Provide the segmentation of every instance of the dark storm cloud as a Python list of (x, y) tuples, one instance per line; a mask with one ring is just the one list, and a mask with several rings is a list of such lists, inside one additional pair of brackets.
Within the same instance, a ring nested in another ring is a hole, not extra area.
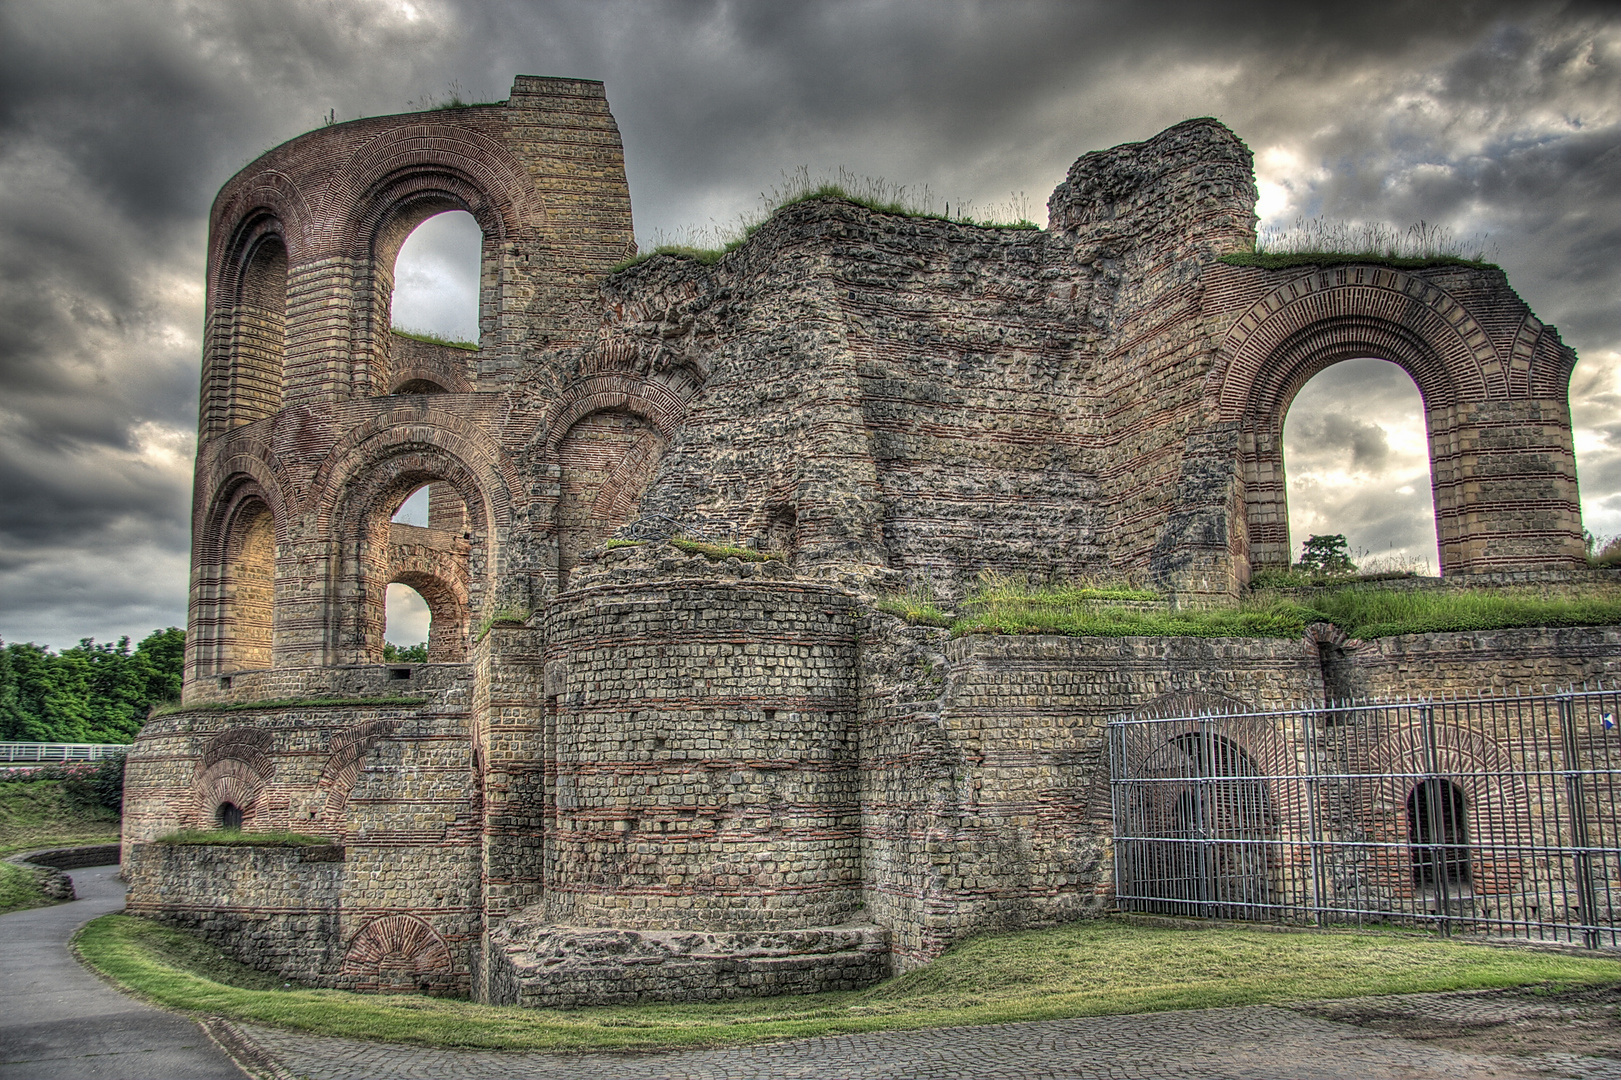
[(1304, 457), (1308, 464), (1320, 466), (1334, 465), (1358, 472), (1378, 472), (1383, 470), (1390, 455), (1390, 449), (1385, 430), (1377, 424), (1367, 422), (1341, 412), (1329, 412), (1314, 417), (1300, 428), (1298, 437), (1310, 450)]
[[(1491, 233), (1516, 288), (1585, 355), (1573, 407), (1584, 432), (1583, 484), (1597, 510), (1621, 484), (1621, 433), (1613, 430), (1621, 356), (1621, 234), (1621, 50), (1615, 15), (1600, 7), (1485, 3), (1289, 5), (913, 2), (439, 2), (428, 0), (267, 2), (7, 0), (0, 11), (0, 635), (66, 642), (82, 634), (137, 633), (184, 617), (189, 438), (195, 423), (206, 213), (215, 191), (239, 167), (335, 110), (339, 119), (401, 111), (457, 84), (465, 98), (503, 99), (516, 72), (604, 79), (624, 137), (638, 233), (644, 240), (756, 212), (760, 194), (800, 164), (929, 185), (937, 198), (991, 208), (1021, 191), (1038, 222), (1048, 194), (1080, 152), (1144, 138), (1189, 115), (1218, 115), (1256, 150), (1269, 210), (1398, 223), (1422, 219)], [(1323, 437), (1378, 472), (1377, 439), (1323, 422)], [(1379, 424), (1379, 388), (1362, 387), (1357, 418)], [(1392, 502), (1343, 509), (1386, 522)]]

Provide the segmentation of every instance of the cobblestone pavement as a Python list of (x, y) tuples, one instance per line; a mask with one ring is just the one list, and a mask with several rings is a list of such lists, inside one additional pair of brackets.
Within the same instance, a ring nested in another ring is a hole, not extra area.
[(1461, 1052), (1273, 1007), (1249, 1007), (830, 1037), (743, 1048), (639, 1055), (583, 1055), (437, 1050), (312, 1036), (244, 1024), (240, 1032), (283, 1068), (275, 1075), (324, 1080), (604, 1080), (729, 1080), (733, 1078), (927, 1080), (1209, 1078), (1417, 1080), (1452, 1078), (1578, 1077), (1593, 1080), (1621, 1080), (1621, 1060), (1560, 1053), (1508, 1058)]

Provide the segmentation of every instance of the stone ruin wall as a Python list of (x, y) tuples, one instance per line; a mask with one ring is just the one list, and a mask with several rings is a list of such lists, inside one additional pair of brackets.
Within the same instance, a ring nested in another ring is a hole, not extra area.
[[(478, 778), (471, 768), (467, 668), (457, 665), (461, 678), (408, 705), (346, 704), (246, 711), (198, 708), (149, 720), (128, 760), (123, 828), (123, 866), (130, 888), (126, 910), (200, 933), (245, 962), (312, 985), (368, 990), (401, 990), (465, 995), (471, 991), (473, 952), (482, 929), (478, 855), (483, 821)], [(293, 832), (330, 839), (330, 846), (260, 847), (189, 846), (149, 842), (178, 829), (216, 829), (216, 808), (226, 800), (241, 808), (249, 832)]]
[[(1514, 679), (1608, 672), (1616, 644), (1602, 633), (1499, 634), (1348, 645), (1253, 640), (964, 638), (904, 625), (870, 607), (873, 591), (912, 585), (958, 596), (985, 570), (1049, 579), (1133, 576), (1192, 602), (1235, 596), (1254, 568), (1288, 558), (1280, 423), (1309, 375), (1348, 356), (1385, 355), (1413, 374), (1428, 405), (1445, 570), (1557, 573), (1582, 554), (1565, 389), (1573, 357), (1490, 268), (1242, 268), (1214, 261), (1253, 242), (1255, 192), (1248, 149), (1216, 121), (1187, 121), (1146, 142), (1082, 156), (1052, 197), (1048, 230), (986, 228), (877, 212), (833, 199), (787, 207), (715, 265), (662, 257), (608, 274), (634, 247), (619, 138), (599, 83), (520, 77), (508, 103), (335, 125), (281, 146), (228, 183), (213, 209), (185, 710), (152, 722), (132, 753), (126, 831), (132, 909), (197, 929), (244, 959), (323, 986), (413, 988), (542, 1006), (852, 987), (920, 963), (976, 930), (1046, 924), (1099, 911), (1110, 893), (1105, 719), (1181, 695), (1213, 695), (1263, 708), (1319, 700), (1341, 684), (1386, 693), (1505, 682), (1489, 658), (1517, 655)], [(411, 227), (445, 209), (469, 210), (485, 233), (477, 352), (388, 333), (393, 258)], [(183, 848), (148, 843), (173, 827), (208, 827), (220, 799), (247, 798), (251, 826), (315, 832), (334, 843), (311, 849)], [(381, 665), (384, 589), (394, 580), (418, 589), (434, 614), (429, 665)], [(660, 544), (603, 551), (610, 536), (662, 537), (674, 530), (774, 551), (781, 561), (720, 566)], [(400, 499), (428, 484), (428, 528), (390, 523)], [(254, 701), (332, 696), (354, 704), (227, 710)], [(362, 703), (404, 692), (421, 707)]]

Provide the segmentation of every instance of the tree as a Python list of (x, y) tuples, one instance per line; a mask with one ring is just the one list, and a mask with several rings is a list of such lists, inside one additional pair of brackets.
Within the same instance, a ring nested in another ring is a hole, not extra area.
[(0, 644), (0, 739), (27, 741), (125, 743), (134, 739), (152, 706), (175, 700), (180, 692), (184, 653), (184, 632), (175, 627), (151, 633), (132, 652), (127, 636), (116, 643), (98, 643), (88, 638), (58, 654), (32, 643)]
[(1312, 574), (1322, 576), (1345, 575), (1355, 573), (1357, 566), (1349, 557), (1347, 541), (1343, 534), (1313, 535), (1305, 540), (1300, 558), (1296, 565), (1297, 569)]
[(383, 653), (384, 663), (428, 663), (428, 647), (426, 642), (408, 646), (401, 646), (385, 642)]

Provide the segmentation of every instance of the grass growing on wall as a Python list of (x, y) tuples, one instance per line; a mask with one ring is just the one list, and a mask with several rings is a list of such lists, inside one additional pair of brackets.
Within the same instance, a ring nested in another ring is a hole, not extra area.
[(1565, 627), (1621, 624), (1621, 597), (1612, 588), (1595, 595), (1573, 598), (1549, 597), (1513, 590), (1434, 589), (1407, 591), (1364, 589), (1340, 589), (1312, 599), (1310, 607), (1322, 620), (1335, 624), (1353, 637), (1368, 639), (1411, 633), (1484, 630), (1524, 627)]
[(716, 225), (706, 229), (688, 229), (680, 240), (656, 243), (653, 249), (614, 266), (610, 272), (626, 269), (660, 255), (684, 256), (709, 266), (743, 245), (776, 211), (821, 198), (847, 201), (877, 212), (978, 227), (1039, 230), (1039, 226), (1029, 219), (1030, 207), (1024, 193), (1012, 193), (1007, 204), (988, 208), (982, 213), (970, 202), (956, 202), (938, 197), (926, 186), (899, 185), (884, 179), (857, 174), (841, 166), (836, 175), (813, 175), (807, 166), (801, 166), (792, 173), (784, 173), (783, 182), (760, 195), (761, 210), (753, 216), (742, 215), (731, 225)]
[(1043, 930), (980, 937), (963, 943), (929, 966), (861, 991), (697, 1004), (663, 1004), (554, 1010), (491, 1006), (412, 996), (374, 996), (276, 985), (196, 939), (146, 920), (111, 914), (90, 922), (74, 940), (82, 959), (120, 986), (166, 1007), (335, 1035), (426, 1045), (562, 1051), (633, 1050), (727, 1045), (860, 1032), (1257, 1004), (1347, 996), (1538, 985), (1615, 985), (1621, 978), (1615, 960), (1493, 947), (1402, 933), (1288, 933), (1222, 928), (1174, 929), (1100, 920)]
[(310, 846), (329, 846), (335, 842), (328, 838), (293, 832), (258, 832), (224, 829), (208, 830), (180, 830), (158, 837), (155, 842), (163, 844), (178, 845), (274, 846), (279, 847)]
[(1054, 634), (1067, 636), (1296, 637), (1313, 622), (1330, 622), (1352, 637), (1368, 639), (1415, 633), (1542, 627), (1604, 626), (1621, 624), (1621, 590), (1612, 585), (1594, 586), (1583, 596), (1544, 596), (1531, 589), (1440, 588), (1396, 590), (1360, 586), (1326, 590), (1301, 601), (1267, 589), (1248, 594), (1235, 604), (1173, 611), (1135, 608), (1124, 605), (1156, 599), (1153, 593), (1126, 588), (1031, 585), (1015, 579), (998, 579), (981, 585), (961, 602), (958, 614), (949, 613), (925, 592), (914, 591), (879, 602), (878, 607), (913, 624), (949, 627), (954, 636), (973, 634)]
[(429, 331), (393, 326), (390, 331), (395, 335), (416, 341), (466, 351), (476, 352), (479, 348), (478, 342), (474, 341), (447, 338)]

